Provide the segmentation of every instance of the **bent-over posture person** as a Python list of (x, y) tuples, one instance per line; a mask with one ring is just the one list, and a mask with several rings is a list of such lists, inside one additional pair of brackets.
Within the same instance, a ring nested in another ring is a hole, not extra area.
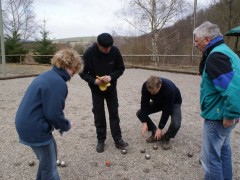
[(51, 70), (44, 72), (34, 79), (28, 88), (19, 106), (16, 116), (15, 123), (17, 132), (21, 143), (31, 147), (36, 156), (39, 161), (38, 171), (36, 177), (37, 180), (59, 180), (60, 178), (57, 169), (56, 160), (57, 162), (57, 146), (54, 138), (52, 132), (55, 129), (59, 130), (61, 133), (70, 130), (73, 125), (73, 123), (66, 119), (64, 113), (65, 101), (68, 94), (68, 88), (66, 82), (70, 80), (73, 75), (80, 72), (83, 65), (79, 55), (75, 50), (69, 49), (64, 49), (57, 52), (52, 59), (51, 62), (53, 66)]
[[(142, 94), (141, 99), (141, 109), (137, 111), (136, 115), (142, 123), (142, 134), (146, 133), (147, 131), (151, 131), (152, 135), (145, 141), (148, 143), (152, 143), (161, 139), (162, 143), (163, 149), (166, 150), (171, 148), (170, 143), (170, 139), (175, 137), (181, 126), (181, 109), (182, 99), (181, 94), (179, 90), (172, 81), (168, 80), (168, 79), (155, 76), (150, 76), (147, 81), (143, 83), (141, 94)], [(162, 113), (159, 124), (156, 126), (149, 116), (151, 114), (156, 113), (161, 111)], [(171, 122), (169, 127), (166, 133), (164, 135), (162, 130), (165, 126), (169, 118), (171, 115)]]

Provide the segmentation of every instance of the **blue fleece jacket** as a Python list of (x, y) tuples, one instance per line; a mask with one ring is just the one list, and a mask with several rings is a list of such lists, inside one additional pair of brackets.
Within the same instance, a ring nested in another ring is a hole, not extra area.
[(59, 129), (62, 131), (68, 131), (70, 128), (70, 123), (65, 117), (63, 112), (65, 105), (65, 101), (68, 93), (68, 89), (66, 81), (70, 80), (70, 76), (66, 70), (54, 67), (48, 71), (43, 73), (34, 79), (28, 88), (21, 102), (16, 115), (15, 123), (17, 132), (19, 136), (20, 142), (26, 145), (33, 146), (41, 146), (46, 145), (52, 142), (53, 138), (52, 132), (54, 129)]

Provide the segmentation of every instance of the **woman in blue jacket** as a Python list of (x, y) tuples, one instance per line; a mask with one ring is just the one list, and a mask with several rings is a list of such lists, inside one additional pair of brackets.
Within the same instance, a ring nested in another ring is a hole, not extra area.
[(57, 156), (57, 147), (52, 132), (55, 128), (62, 132), (69, 131), (74, 124), (67, 119), (66, 119), (63, 111), (65, 106), (65, 102), (68, 92), (68, 88), (66, 82), (70, 80), (73, 75), (80, 72), (83, 65), (80, 57), (76, 51), (71, 49), (64, 49), (55, 54), (51, 61), (53, 68), (50, 70), (43, 73), (33, 80), (26, 92), (21, 102), (16, 115), (15, 123), (20, 142), (31, 147), (33, 151), (36, 155), (39, 161), (38, 173), (36, 179), (41, 180), (56, 180), (60, 179), (58, 173), (56, 164)]

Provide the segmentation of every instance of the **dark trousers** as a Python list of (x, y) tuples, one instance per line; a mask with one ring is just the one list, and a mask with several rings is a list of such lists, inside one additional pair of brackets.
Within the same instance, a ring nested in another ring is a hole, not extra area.
[(111, 133), (114, 140), (116, 142), (121, 139), (122, 139), (120, 125), (120, 120), (118, 112), (118, 103), (117, 90), (115, 89), (111, 89), (111, 91), (101, 92), (103, 93), (97, 93), (93, 91), (92, 92), (92, 97), (93, 107), (92, 111), (94, 115), (94, 121), (96, 128), (97, 138), (99, 142), (104, 142), (106, 138), (107, 130), (107, 126), (105, 112), (104, 104), (104, 100), (106, 100), (108, 110), (109, 114), (109, 121)]
[[(168, 139), (173, 138), (175, 137), (181, 126), (181, 122), (182, 118), (181, 113), (181, 104), (174, 104), (172, 116), (171, 114), (171, 122), (169, 127), (167, 131), (164, 136)], [(153, 133), (155, 132), (157, 128), (153, 121), (151, 120), (149, 116), (147, 117), (149, 118), (145, 119), (144, 118), (142, 114), (141, 110), (142, 109), (138, 110), (136, 114), (138, 118), (139, 118), (141, 122), (146, 122), (148, 126), (148, 130), (153, 132)], [(150, 102), (150, 106), (148, 115), (162, 111), (162, 108), (157, 106), (152, 102)]]

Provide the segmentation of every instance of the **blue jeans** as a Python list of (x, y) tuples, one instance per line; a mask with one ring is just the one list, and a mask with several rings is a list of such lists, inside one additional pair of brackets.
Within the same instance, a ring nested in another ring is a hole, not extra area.
[(231, 154), (232, 156), (230, 141), (230, 137), (231, 131), (235, 126), (236, 125), (232, 125), (232, 126), (228, 128), (224, 128), (223, 125), (223, 121), (205, 120), (202, 135), (201, 161), (203, 167), (205, 172), (205, 180), (231, 180), (232, 178), (232, 165)]
[(36, 180), (60, 180), (59, 174), (58, 174), (56, 162), (57, 160), (57, 146), (55, 140), (52, 140), (54, 141), (50, 144), (44, 146), (36, 147), (31, 147), (33, 151), (36, 155), (39, 161), (39, 165), (37, 175)]

